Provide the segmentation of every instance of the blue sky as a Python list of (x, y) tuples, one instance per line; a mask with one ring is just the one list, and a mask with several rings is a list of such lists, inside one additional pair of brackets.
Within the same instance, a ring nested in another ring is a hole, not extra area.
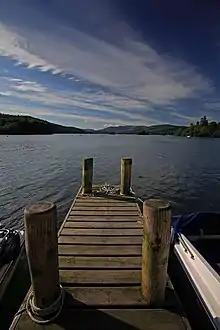
[(206, 114), (210, 120), (220, 120), (220, 2), (212, 0), (177, 1), (171, 0), (125, 0), (0, 0), (0, 112), (15, 114), (26, 114), (46, 119), (60, 124), (89, 128), (99, 128), (109, 125), (146, 125), (166, 123), (179, 124), (188, 124)]

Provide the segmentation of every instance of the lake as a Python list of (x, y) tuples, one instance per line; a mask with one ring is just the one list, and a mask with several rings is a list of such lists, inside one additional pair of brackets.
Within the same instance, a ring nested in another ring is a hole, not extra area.
[(94, 182), (120, 183), (120, 157), (132, 157), (133, 161), (132, 176), (132, 186), (140, 198), (159, 197), (169, 199), (173, 205), (173, 213), (179, 213), (197, 211), (213, 211), (220, 212), (220, 139), (185, 138), (168, 136), (83, 135), (51, 135), (49, 136), (0, 136), (0, 222), (13, 228), (23, 228), (23, 212), (25, 205), (44, 199), (50, 200), (56, 203), (58, 207), (59, 222), (61, 222), (70, 205), (72, 200), (80, 185), (81, 179), (81, 163), (83, 157), (94, 157)]

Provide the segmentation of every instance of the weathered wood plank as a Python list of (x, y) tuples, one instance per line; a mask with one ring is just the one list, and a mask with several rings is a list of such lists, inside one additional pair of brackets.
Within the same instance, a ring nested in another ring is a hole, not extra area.
[(125, 213), (132, 212), (138, 212), (136, 206), (134, 205), (119, 206), (111, 205), (112, 206), (105, 205), (101, 206), (101, 205), (84, 205), (80, 206), (75, 206), (73, 210), (71, 211), (78, 211), (82, 212), (99, 211), (118, 212), (116, 211), (123, 212), (127, 212)]
[(112, 221), (134, 222), (134, 221), (141, 222), (141, 224), (143, 220), (141, 216), (135, 215), (131, 216), (133, 215), (123, 216), (125, 215), (117, 216), (107, 215), (103, 216), (99, 215), (100, 216), (89, 215), (75, 216), (71, 215), (68, 217), (68, 221), (94, 221), (92, 222), (98, 221), (98, 222), (102, 221), (104, 222), (109, 221), (114, 222)]
[(66, 228), (64, 227), (62, 231), (62, 234), (65, 235), (81, 235), (85, 236), (86, 235), (91, 236), (89, 235), (100, 236), (142, 236), (142, 232), (143, 232), (142, 228), (132, 229), (113, 229), (109, 228), (105, 229), (91, 229), (81, 228), (83, 229)]
[(132, 257), (128, 256), (119, 257), (117, 256), (112, 257), (110, 256), (90, 256), (89, 258), (86, 256), (59, 256), (59, 261), (60, 269), (63, 268), (72, 268), (76, 267), (89, 268), (91, 267), (96, 268), (129, 268), (140, 268), (141, 270), (141, 257), (139, 256)]
[(120, 210), (116, 211), (110, 210), (88, 210), (78, 211), (73, 208), (70, 213), (70, 215), (74, 216), (78, 215), (77, 216), (81, 215), (80, 216), (84, 215), (85, 216), (90, 215), (103, 216), (107, 215), (118, 216), (124, 215), (123, 216), (129, 215), (128, 216), (132, 215), (136, 215), (139, 216), (139, 214), (137, 210), (129, 211), (124, 211)]
[(136, 201), (136, 198), (132, 196), (124, 196), (120, 195), (116, 196), (110, 195), (104, 195), (104, 193), (101, 197), (101, 195), (91, 196), (87, 196), (79, 195), (77, 199), (77, 200), (94, 201), (98, 200), (102, 201), (103, 200), (111, 201), (115, 201), (119, 202), (122, 201), (129, 202)]
[[(92, 307), (101, 308), (109, 308), (109, 304), (113, 307), (130, 308), (138, 307), (139, 308), (147, 307), (146, 302), (142, 297), (140, 286), (108, 287), (87, 287), (67, 287), (66, 290), (69, 294), (66, 301), (67, 308), (73, 309), (74, 308), (79, 308), (83, 306), (88, 305)], [(175, 308), (176, 306), (175, 292), (168, 287), (166, 289), (166, 295), (165, 308)]]
[(119, 201), (103, 199), (103, 200), (85, 201), (80, 201), (77, 199), (75, 206), (76, 206), (80, 207), (88, 205), (89, 206), (97, 206), (97, 205), (101, 207), (123, 207), (121, 208), (131, 207), (131, 208), (136, 206), (136, 204), (134, 201), (130, 202), (126, 201)]
[(127, 201), (129, 200), (124, 200), (110, 199), (106, 198), (98, 199), (83, 198), (85, 199), (79, 198), (78, 197), (76, 202), (78, 205), (87, 204), (101, 204), (99, 205), (105, 204), (109, 205), (113, 204), (118, 205), (130, 205), (136, 204), (136, 200), (134, 199)]
[(42, 326), (42, 325), (32, 322), (25, 311), (21, 314), (19, 324), (15, 321), (10, 330), (22, 330), (26, 329), (31, 330), (70, 330), (74, 328), (77, 330), (94, 330), (92, 329), (101, 330), (113, 330), (111, 329), (120, 330), (185, 330), (189, 329), (181, 316), (171, 311), (159, 309), (156, 310), (148, 309), (86, 309), (86, 305), (84, 309), (71, 309), (65, 308), (58, 318), (57, 318), (55, 323)]
[(86, 284), (98, 284), (107, 285), (109, 284), (122, 285), (122, 286), (127, 284), (132, 285), (140, 285), (141, 271), (139, 270), (124, 270), (126, 269), (114, 270), (109, 269), (103, 270), (76, 270), (73, 269), (69, 270), (60, 270), (60, 279), (61, 283), (67, 285), (64, 283), (76, 285), (79, 284), (81, 285)]
[(124, 245), (135, 244), (142, 244), (142, 237), (138, 236), (129, 236), (131, 237), (125, 236), (75, 236), (61, 235), (58, 240), (59, 243), (64, 244), (89, 244), (87, 245), (94, 244), (99, 244), (104, 245), (102, 244), (115, 245), (119, 244), (121, 245), (126, 244)]
[(142, 297), (140, 287), (138, 286), (131, 287), (127, 286), (128, 287), (104, 287), (100, 289), (100, 287), (67, 287), (66, 291), (71, 294), (74, 299), (68, 299), (67, 304), (68, 308), (73, 308), (82, 304), (86, 304), (90, 306), (116, 305), (125, 307), (126, 306), (144, 306), (146, 305), (145, 301)]
[(87, 256), (94, 255), (114, 255), (118, 256), (127, 255), (136, 256), (134, 255), (140, 256), (141, 254), (141, 245), (117, 245), (111, 246), (105, 245), (99, 246), (101, 245), (73, 245), (59, 244), (58, 249), (59, 256), (60, 255), (89, 255)]
[(142, 228), (141, 224), (137, 222), (133, 221), (134, 222), (106, 222), (102, 221), (98, 222), (87, 221), (81, 222), (76, 222), (72, 221), (72, 222), (67, 221), (65, 225), (65, 228), (85, 228), (89, 229), (96, 228), (135, 228)]

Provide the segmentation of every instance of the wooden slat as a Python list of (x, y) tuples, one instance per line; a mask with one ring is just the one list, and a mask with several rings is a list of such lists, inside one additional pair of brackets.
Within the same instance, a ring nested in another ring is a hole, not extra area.
[(123, 212), (136, 212), (137, 214), (137, 209), (135, 205), (134, 205), (128, 206), (130, 205), (123, 206), (119, 206), (112, 205), (110, 206), (106, 205), (100, 206), (102, 205), (83, 205), (81, 206), (75, 206), (72, 211), (78, 211), (82, 212), (97, 211), (95, 210), (99, 211), (118, 212), (116, 211)]
[(59, 262), (60, 268), (80, 268), (78, 267), (87, 268), (91, 268), (89, 267), (98, 268), (130, 268), (141, 268), (141, 257), (139, 256), (132, 257), (128, 256), (119, 257), (117, 256), (112, 257), (108, 256), (90, 256), (89, 258), (86, 256), (59, 256)]
[(97, 201), (105, 201), (126, 202), (134, 202), (137, 200), (133, 197), (125, 196), (120, 196), (114, 197), (109, 195), (97, 196), (85, 196), (79, 195), (77, 199), (77, 201), (90, 201), (88, 202)]
[(71, 215), (68, 217), (68, 221), (94, 221), (92, 222), (98, 221), (98, 222), (102, 221), (104, 222), (109, 221), (114, 222), (112, 221), (118, 222), (116, 221), (132, 222), (136, 221), (138, 222), (142, 222), (142, 217), (137, 215), (130, 216), (132, 215), (124, 216), (111, 216), (113, 215), (97, 216), (92, 215), (86, 216), (75, 216)]
[(122, 284), (138, 285), (140, 284), (141, 272), (140, 270), (122, 270), (124, 269), (116, 270), (108, 270), (110, 269), (104, 270), (74, 270), (60, 270), (60, 279), (61, 283), (73, 284), (74, 285), (79, 284), (83, 285), (84, 284), (89, 284), (91, 285), (96, 284), (109, 285), (107, 284), (124, 285)]
[(64, 227), (62, 231), (62, 234), (65, 235), (81, 235), (86, 236), (84, 235), (107, 236), (142, 236), (142, 230), (141, 228), (133, 229), (110, 229), (112, 228), (104, 229), (91, 229), (81, 228), (83, 229), (66, 228)]
[(90, 205), (98, 205), (102, 206), (103, 205), (107, 205), (111, 206), (113, 205), (120, 206), (124, 207), (122, 206), (136, 205), (136, 201), (135, 200), (131, 201), (121, 201), (104, 199), (100, 200), (85, 200), (77, 199), (75, 206)]
[(96, 228), (135, 228), (142, 228), (142, 226), (138, 223), (134, 221), (135, 222), (106, 222), (102, 221), (98, 222), (86, 221), (88, 222), (76, 222), (72, 221), (72, 222), (67, 221), (65, 225), (65, 228), (85, 228), (89, 229)]
[(124, 255), (135, 255), (140, 256), (141, 254), (141, 245), (117, 245), (111, 246), (105, 245), (99, 246), (101, 245), (73, 245), (59, 244), (58, 249), (59, 255), (89, 255), (87, 256), (94, 255), (117, 255), (115, 256)]
[(100, 289), (100, 287), (67, 287), (67, 291), (75, 298), (73, 299), (68, 299), (67, 304), (68, 308), (73, 308), (82, 304), (86, 304), (90, 306), (106, 306), (112, 305), (123, 306), (146, 306), (146, 303), (141, 294), (141, 290), (139, 286), (133, 287), (104, 287)]
[(76, 236), (72, 236), (60, 235), (58, 241), (59, 243), (68, 244), (89, 244), (87, 245), (94, 244), (101, 244), (115, 245), (119, 244), (123, 245), (123, 244), (127, 245), (132, 244), (142, 244), (142, 237), (138, 236), (129, 236), (131, 237), (125, 236)]
[[(91, 307), (100, 308), (118, 307), (125, 308), (133, 308), (135, 307), (140, 308), (146, 307), (146, 301), (142, 297), (141, 289), (140, 286), (103, 287), (91, 287), (87, 286), (85, 287), (67, 287), (65, 292), (70, 293), (67, 295), (66, 304), (67, 308), (79, 308), (86, 305)], [(165, 308), (176, 308), (176, 303), (175, 294), (174, 290), (167, 287), (165, 294)]]
[(78, 211), (74, 209), (72, 209), (70, 213), (70, 215), (74, 216), (79, 215), (92, 215), (103, 216), (107, 215), (116, 216), (122, 216), (120, 215), (126, 216), (135, 215), (139, 216), (139, 214), (137, 210), (129, 211), (125, 211), (117, 210), (119, 211), (107, 210), (91, 210), (87, 211), (87, 210), (82, 211)]

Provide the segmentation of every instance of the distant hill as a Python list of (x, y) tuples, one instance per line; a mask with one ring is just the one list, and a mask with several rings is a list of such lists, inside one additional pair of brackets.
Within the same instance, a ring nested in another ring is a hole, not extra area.
[(17, 115), (19, 116), (4, 114), (0, 114), (0, 134), (4, 134), (8, 135), (13, 134), (25, 134), (29, 135), (32, 134), (62, 134), (66, 133), (66, 134), (70, 133), (75, 134), (83, 134), (87, 133), (85, 130), (74, 127), (69, 127), (56, 124), (29, 116), (23, 116)]
[(81, 129), (76, 127), (72, 127), (64, 126), (52, 123), (45, 120), (40, 119), (29, 116), (18, 115), (0, 114), (0, 134), (4, 134), (8, 135), (13, 134), (53, 134), (125, 134), (148, 135), (177, 135), (176, 133), (187, 128), (184, 126), (179, 126), (166, 124), (164, 125), (142, 126), (124, 125), (126, 126), (115, 126), (107, 127), (103, 129), (96, 130), (92, 129)]
[(148, 135), (174, 135), (178, 131), (177, 130), (186, 128), (185, 126), (181, 126), (165, 124), (166, 125), (162, 125), (142, 126), (131, 126), (133, 125), (125, 126), (111, 126), (100, 130), (96, 130), (95, 133), (98, 134), (127, 134)]

